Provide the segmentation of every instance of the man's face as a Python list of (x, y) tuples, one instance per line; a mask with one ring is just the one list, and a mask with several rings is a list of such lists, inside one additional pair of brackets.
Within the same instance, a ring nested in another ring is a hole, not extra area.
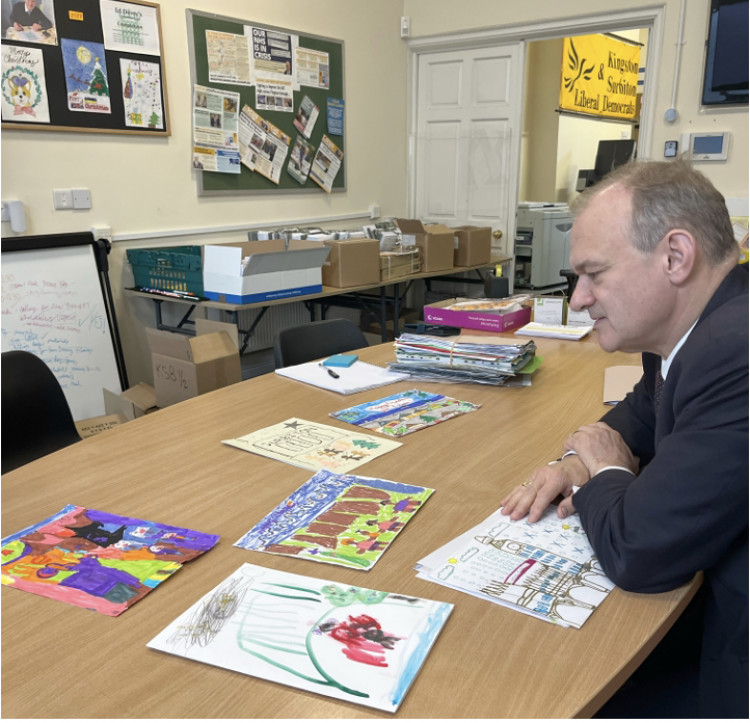
[(569, 305), (575, 310), (587, 309), (594, 320), (600, 345), (606, 351), (642, 352), (658, 350), (663, 339), (672, 300), (672, 289), (663, 271), (663, 241), (654, 253), (644, 254), (632, 247), (630, 233), (631, 203), (630, 192), (615, 185), (601, 192), (577, 218), (572, 229), (570, 264), (579, 277)]
[(36, 6), (37, 4), (37, 0), (26, 0), (25, 5), (26, 3), (26, 9), (29, 11), (33, 10)]

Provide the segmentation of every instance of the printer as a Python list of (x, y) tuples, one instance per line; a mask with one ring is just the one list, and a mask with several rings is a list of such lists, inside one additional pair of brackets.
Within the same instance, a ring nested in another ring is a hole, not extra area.
[(518, 202), (514, 250), (515, 267), (514, 278), (514, 288), (541, 289), (552, 286), (562, 286), (565, 282), (559, 271), (568, 268), (570, 248), (570, 232), (574, 221), (567, 203)]

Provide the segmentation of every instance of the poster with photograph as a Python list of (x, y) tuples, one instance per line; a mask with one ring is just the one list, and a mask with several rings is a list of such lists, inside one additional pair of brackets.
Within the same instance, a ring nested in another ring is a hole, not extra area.
[(248, 168), (259, 173), (275, 183), (279, 183), (284, 162), (288, 154), (291, 138), (277, 127), (252, 110), (249, 106), (245, 105), (240, 113), (239, 122), (239, 134), (240, 152), (242, 163)]
[(343, 151), (336, 146), (326, 135), (324, 135), (313, 160), (312, 166), (310, 170), (310, 178), (314, 181), (327, 192), (331, 194), (333, 183), (343, 161)]
[(313, 155), (315, 151), (314, 146), (305, 140), (302, 136), (298, 136), (292, 150), (287, 168), (288, 173), (298, 182), (302, 185), (307, 181), (310, 171)]
[(265, 76), (256, 78), (256, 110), (277, 111), (291, 113), (293, 112), (293, 84), (291, 79), (280, 76), (277, 77)]
[(324, 89), (328, 89), (330, 85), (330, 65), (329, 54), (326, 52), (299, 47), (295, 49), (295, 67), (298, 86), (306, 86)]
[(50, 45), (58, 45), (55, 18), (54, 0), (4, 0), (2, 16), (2, 39)]
[(239, 103), (239, 93), (223, 91), (195, 84), (193, 100), (193, 169), (225, 173), (241, 173), (238, 129)]
[(37, 48), (12, 46), (5, 44), (1, 47), (2, 57), (2, 120), (18, 122), (37, 122), (46, 123), (50, 122), (44, 63), (41, 49)]
[(283, 76), (292, 77), (293, 48), (298, 44), (297, 37), (290, 34), (260, 27), (244, 26), (245, 33), (250, 41), (254, 75), (260, 73), (264, 75)]
[(89, 41), (75, 40), (63, 38), (61, 44), (66, 83), (68, 110), (90, 113), (111, 113), (111, 98), (103, 44)]
[(316, 122), (319, 115), (319, 108), (308, 96), (304, 96), (301, 101), (293, 122), (294, 126), (307, 138), (309, 139)]

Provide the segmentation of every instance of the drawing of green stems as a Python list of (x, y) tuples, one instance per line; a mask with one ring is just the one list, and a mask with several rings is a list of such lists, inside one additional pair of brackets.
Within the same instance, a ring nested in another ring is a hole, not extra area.
[[(237, 641), (240, 649), (269, 664), (307, 681), (321, 685), (333, 686), (344, 692), (357, 697), (369, 697), (368, 693), (350, 688), (337, 681), (324, 671), (313, 652), (312, 647), (312, 641), (314, 632), (323, 621), (338, 607), (334, 605), (318, 618), (305, 637), (305, 650), (310, 661), (323, 679), (317, 679), (258, 652), (248, 648), (243, 644), (242, 631), (245, 627), (244, 620), (253, 612), (250, 608), (245, 615), (237, 637)], [(280, 586), (300, 591), (316, 597), (257, 590), (256, 592), (276, 597), (292, 600), (313, 601), (318, 603), (322, 602), (319, 592), (311, 589), (299, 588), (292, 586)], [(271, 650), (276, 650), (295, 655), (303, 655), (301, 651), (292, 649), (279, 644), (274, 644), (251, 639), (253, 644)]]

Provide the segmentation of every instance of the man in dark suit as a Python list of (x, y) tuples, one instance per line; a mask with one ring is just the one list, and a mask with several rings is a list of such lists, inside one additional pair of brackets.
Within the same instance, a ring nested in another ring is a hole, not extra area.
[(13, 5), (11, 12), (11, 20), (15, 29), (19, 32), (25, 28), (31, 28), (36, 31), (42, 30), (46, 30), (52, 27), (52, 23), (37, 6), (37, 0), (24, 0)]
[[(576, 511), (605, 572), (621, 588), (635, 592), (652, 593), (675, 589), (703, 570), (705, 600), (698, 693), (700, 716), (748, 718), (748, 271), (737, 264), (739, 251), (723, 197), (703, 175), (681, 160), (670, 162), (630, 163), (613, 172), (577, 199), (569, 260), (578, 277), (569, 305), (574, 309), (589, 309), (602, 349), (642, 353), (644, 375), (629, 395), (598, 422), (578, 429), (564, 442), (562, 460), (536, 470), (501, 502), (504, 512), (516, 520), (527, 514), (533, 523), (558, 494), (563, 496), (557, 511), (562, 518)], [(637, 716), (639, 701), (631, 696), (634, 707), (627, 715)]]

